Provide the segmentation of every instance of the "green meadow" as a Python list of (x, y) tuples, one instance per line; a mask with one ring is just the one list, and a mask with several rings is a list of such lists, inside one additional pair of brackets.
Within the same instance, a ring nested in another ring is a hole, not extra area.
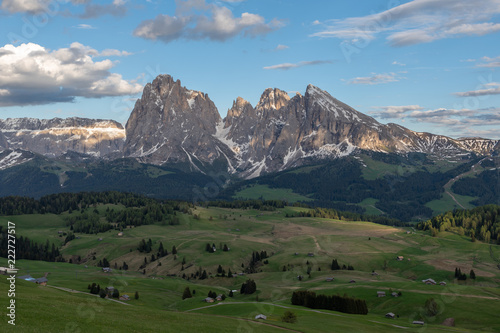
[[(34, 277), (47, 276), (49, 286), (40, 286), (26, 281), (17, 281), (18, 327), (5, 326), (9, 332), (23, 327), (22, 332), (61, 332), (67, 330), (74, 332), (131, 331), (233, 332), (276, 331), (292, 330), (302, 332), (383, 332), (394, 331), (421, 332), (422, 328), (411, 324), (415, 320), (423, 320), (425, 331), (488, 332), (500, 331), (497, 315), (500, 305), (500, 246), (477, 242), (450, 232), (441, 232), (437, 237), (409, 228), (398, 228), (370, 223), (313, 218), (289, 218), (285, 216), (304, 209), (292, 207), (269, 211), (196, 207), (188, 214), (178, 213), (180, 225), (153, 224), (124, 229), (121, 237), (116, 229), (96, 234), (80, 234), (62, 248), (65, 263), (18, 260), (19, 275), (30, 274)], [(47, 241), (61, 245), (64, 239), (58, 232), (70, 232), (64, 221), (66, 212), (60, 215), (28, 215), (0, 217), (0, 225), (5, 227), (8, 221), (16, 222), (16, 232), (43, 244)], [(367, 316), (346, 314), (327, 310), (316, 310), (290, 305), (292, 291), (303, 289), (326, 295), (346, 295), (366, 300), (369, 312)], [(126, 305), (89, 295), (87, 286), (94, 282), (103, 287), (112, 286), (132, 298)], [(243, 296), (237, 292), (223, 301), (210, 304), (203, 302), (209, 291), (228, 296), (230, 290), (238, 290), (249, 277), (256, 281), (257, 293)], [(226, 272), (241, 273), (249, 266), (253, 251), (266, 251), (270, 258), (258, 265), (255, 273), (232, 277), (216, 277), (219, 264)], [(434, 298), (440, 308), (436, 316), (428, 316), (424, 305), (429, 298)], [(473, 269), (477, 278), (458, 282), (453, 276), (457, 267), (467, 274)], [(151, 253), (140, 253), (137, 248), (142, 239), (151, 239), (153, 249)], [(287, 309), (293, 311), (298, 318), (296, 323), (283, 323), (280, 318)], [(160, 241), (170, 254), (151, 262), (151, 255), (156, 253)], [(332, 259), (337, 259), (340, 265), (352, 265), (354, 270), (330, 270)], [(97, 263), (105, 257), (110, 263), (112, 273), (104, 273)], [(6, 279), (0, 276), (0, 294), (5, 295), (8, 287)], [(181, 300), (185, 287), (190, 288), (194, 298)], [(455, 328), (440, 325), (447, 318), (455, 318)], [(446, 285), (425, 285), (421, 280), (431, 278)], [(209, 277), (203, 280), (191, 277), (204, 269)], [(269, 318), (259, 323), (253, 318), (262, 313)], [(207, 242), (218, 249), (213, 253), (205, 251)], [(384, 318), (390, 311), (400, 317), (393, 319)], [(386, 291), (387, 297), (378, 298), (376, 291)], [(129, 267), (127, 271), (119, 269), (125, 261)], [(392, 297), (390, 292), (401, 292), (401, 297)], [(0, 257), (0, 266), (6, 266), (7, 260)], [(53, 287), (66, 288), (80, 293), (59, 290)], [(1, 306), (1, 316), (5, 319), (5, 307)], [(174, 245), (177, 250), (176, 256), (170, 253)], [(228, 245), (229, 251), (222, 251), (223, 245)], [(403, 256), (405, 260), (397, 261), (396, 256)], [(89, 304), (91, 315), (84, 311)], [(137, 291), (140, 299), (133, 299)]]

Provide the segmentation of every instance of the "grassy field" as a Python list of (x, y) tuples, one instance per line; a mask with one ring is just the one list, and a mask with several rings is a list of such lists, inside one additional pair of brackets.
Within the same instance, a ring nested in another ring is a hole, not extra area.
[[(36, 318), (44, 317), (40, 324), (44, 332), (58, 331), (69, 322), (75, 322), (82, 331), (103, 331), (108, 327), (130, 331), (159, 330), (167, 321), (172, 331), (190, 331), (210, 332), (219, 324), (222, 331), (278, 331), (283, 330), (268, 324), (303, 332), (331, 332), (333, 326), (337, 332), (354, 332), (421, 331), (410, 323), (420, 318), (426, 322), (426, 331), (439, 331), (445, 318), (455, 318), (456, 326), (445, 330), (494, 332), (500, 330), (497, 314), (500, 304), (500, 272), (497, 267), (500, 256), (500, 247), (472, 241), (451, 232), (443, 232), (434, 238), (424, 233), (365, 222), (353, 222), (314, 218), (285, 218), (302, 208), (289, 207), (271, 212), (252, 210), (195, 207), (192, 213), (198, 216), (178, 214), (181, 224), (176, 226), (158, 224), (126, 229), (121, 237), (116, 230), (91, 235), (81, 234), (62, 249), (65, 259), (81, 257), (81, 264), (56, 263), (22, 260), (15, 262), (21, 274), (30, 274), (34, 277), (48, 276), (49, 285), (87, 292), (87, 286), (95, 281), (102, 287), (111, 286), (132, 297), (137, 290), (141, 298), (129, 302), (130, 306), (115, 303), (84, 294), (75, 294), (18, 281), (19, 325), (25, 325), (22, 332), (36, 331)], [(325, 310), (317, 312), (290, 305), (291, 292), (299, 289), (306, 289), (325, 294), (345, 294), (366, 300), (370, 312), (367, 316), (343, 314)], [(64, 221), (64, 215), (31, 215), (0, 217), (0, 225), (5, 226), (8, 220), (16, 223), (16, 232), (40, 242), (61, 242), (58, 231), (70, 232)], [(259, 265), (257, 273), (233, 278), (215, 277), (219, 264), (227, 271), (240, 272), (249, 265), (253, 251), (265, 251), (269, 254), (268, 263)], [(257, 282), (257, 294), (243, 296), (238, 293), (215, 306), (202, 302), (210, 290), (220, 294), (239, 289), (249, 277)], [(97, 302), (104, 310), (95, 313), (92, 322), (79, 314), (79, 305), (89, 301)], [(169, 252), (175, 244), (178, 251), (176, 256), (171, 254), (151, 262), (150, 257), (158, 248), (160, 240)], [(106, 257), (113, 268), (128, 263), (129, 271), (113, 269), (112, 273), (105, 273), (95, 264)], [(428, 298), (434, 298), (441, 308), (437, 316), (429, 317), (423, 308)], [(476, 272), (477, 280), (456, 281), (453, 274), (456, 267), (468, 274), (472, 268)], [(152, 238), (154, 252), (147, 254), (137, 251), (140, 240)], [(280, 317), (289, 308), (298, 315), (298, 323), (291, 324), (281, 322)], [(354, 270), (330, 271), (331, 259), (337, 259), (341, 265), (352, 265)], [(377, 291), (401, 291), (402, 297), (376, 298)], [(267, 325), (252, 323), (255, 315), (261, 313), (268, 315)], [(187, 279), (200, 270), (206, 270), (209, 276), (207, 280)], [(427, 278), (447, 282), (446, 286), (424, 284), (420, 281)], [(195, 291), (194, 298), (181, 300), (185, 286)], [(205, 251), (206, 243), (215, 244), (217, 250), (214, 254)], [(6, 280), (0, 277), (0, 294), (6, 294)], [(392, 321), (383, 317), (389, 311), (400, 316)], [(227, 252), (220, 251), (224, 243), (231, 249)], [(6, 259), (0, 258), (0, 266), (6, 266)], [(396, 256), (405, 256), (403, 261), (395, 260)], [(144, 257), (148, 262), (143, 273)], [(326, 282), (327, 277), (334, 277), (334, 281)], [(193, 326), (182, 326), (186, 322)]]
[(265, 200), (285, 200), (289, 202), (304, 201), (311, 201), (312, 199), (302, 195), (295, 193), (290, 189), (277, 188), (277, 189), (270, 188), (268, 185), (252, 185), (238, 192), (234, 196), (235, 198), (258, 199), (262, 198)]
[[(443, 193), (440, 200), (434, 200), (427, 203), (424, 205), (432, 209), (435, 215), (441, 214), (456, 209), (462, 209), (451, 197), (448, 193)], [(451, 193), (460, 204), (467, 209), (470, 209), (476, 207), (470, 203), (470, 202), (478, 198), (475, 197), (464, 196), (453, 193)]]
[(360, 202), (361, 203), (357, 204), (365, 209), (365, 214), (370, 215), (379, 215), (383, 214), (383, 212), (377, 208), (375, 207), (375, 203), (379, 200), (372, 198), (367, 198)]

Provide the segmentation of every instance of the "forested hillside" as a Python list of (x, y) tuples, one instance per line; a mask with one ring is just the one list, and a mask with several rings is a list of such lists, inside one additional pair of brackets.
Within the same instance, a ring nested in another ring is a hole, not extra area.
[[(435, 171), (435, 162), (429, 160), (425, 154), (411, 154), (404, 156), (394, 154), (370, 153), (368, 159), (380, 169), (385, 167), (388, 171), (380, 170), (380, 176), (371, 178), (366, 175), (368, 169), (374, 169), (365, 165), (360, 159), (353, 157), (334, 160), (322, 165), (300, 168), (265, 176), (229, 187), (222, 194), (223, 199), (230, 199), (238, 196), (237, 192), (243, 187), (258, 184), (264, 184), (272, 188), (289, 188), (294, 192), (312, 199), (309, 203), (315, 206), (333, 208), (362, 214), (366, 211), (358, 204), (368, 198), (376, 199), (375, 207), (390, 217), (405, 221), (409, 221), (416, 218), (423, 219), (430, 218), (434, 211), (425, 204), (431, 201), (440, 199), (444, 192), (444, 185), (453, 178), (471, 169), (480, 159), (475, 158), (462, 163), (445, 171)], [(492, 198), (484, 198), (488, 203)]]
[(456, 231), (458, 234), (470, 236), (473, 241), (480, 240), (487, 243), (492, 242), (500, 243), (500, 205), (487, 205), (469, 210), (457, 210), (436, 216), (429, 220), (418, 225), (418, 228), (422, 230), (431, 230), (434, 236), (438, 231)]

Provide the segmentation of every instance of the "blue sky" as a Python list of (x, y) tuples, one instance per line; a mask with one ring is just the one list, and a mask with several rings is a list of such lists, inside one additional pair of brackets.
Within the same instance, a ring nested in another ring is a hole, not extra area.
[(0, 118), (17, 117), (53, 118), (75, 116), (116, 120), (125, 123), (144, 85), (160, 73), (170, 74), (188, 88), (208, 93), (223, 117), (238, 95), (255, 105), (266, 87), (276, 87), (291, 93), (304, 92), (309, 82), (328, 91), (331, 95), (384, 123), (393, 122), (417, 131), (426, 131), (455, 137), (476, 136), (500, 139), (500, 0), (421, 0), (405, 1), (393, 0), (327, 1), (271, 0), (221, 1), (199, 0), (160, 1), (108, 0), (2, 0), (0, 7)]

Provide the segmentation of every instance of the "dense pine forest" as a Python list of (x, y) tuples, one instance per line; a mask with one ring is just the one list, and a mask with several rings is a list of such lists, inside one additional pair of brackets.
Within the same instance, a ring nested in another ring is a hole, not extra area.
[[(382, 178), (368, 180), (363, 177), (363, 166), (356, 158), (352, 157), (334, 160), (322, 165), (315, 166), (306, 171), (299, 169), (289, 170), (274, 174), (267, 175), (230, 186), (222, 192), (221, 198), (230, 201), (243, 186), (249, 186), (258, 184), (267, 185), (272, 188), (288, 188), (299, 194), (310, 197), (313, 201), (307, 203), (318, 207), (331, 208), (363, 214), (365, 210), (356, 204), (368, 198), (378, 199), (375, 206), (390, 217), (404, 221), (408, 221), (417, 216), (424, 218), (430, 218), (433, 210), (424, 205), (430, 201), (439, 199), (444, 191), (443, 186), (451, 179), (469, 170), (480, 159), (474, 158), (446, 172), (429, 172), (427, 168), (433, 166), (433, 162), (428, 159), (425, 154), (413, 153), (405, 157), (394, 154), (386, 154), (371, 152), (370, 158), (377, 161), (410, 169), (416, 167), (415, 172), (407, 173), (388, 173)], [(485, 193), (477, 203), (487, 202), (492, 203), (492, 197), (496, 194), (479, 187), (478, 194)], [(458, 183), (457, 187), (463, 187), (462, 182)], [(483, 182), (495, 181), (488, 178)]]
[[(16, 235), (15, 244), (15, 259), (22, 259), (39, 260), (51, 262), (58, 261), (64, 261), (64, 258), (60, 254), (59, 249), (52, 243), (48, 241), (44, 244), (40, 244), (33, 241), (26, 237)], [(8, 241), (8, 229), (3, 230), (2, 226), (0, 226), (0, 257), (7, 258), (8, 256), (8, 245), (13, 243)]]
[(457, 210), (436, 216), (425, 222), (419, 223), (417, 227), (422, 230), (430, 230), (434, 236), (439, 231), (456, 231), (458, 234), (470, 236), (473, 241), (480, 240), (488, 243), (492, 241), (500, 244), (500, 205), (487, 205), (469, 210)]
[(120, 204), (128, 208), (147, 207), (149, 211), (156, 205), (168, 206), (171, 210), (186, 210), (193, 205), (186, 202), (178, 201), (159, 200), (150, 198), (136, 194), (111, 191), (106, 192), (95, 192), (65, 193), (53, 194), (41, 197), (39, 200), (28, 197), (11, 196), (0, 198), (0, 215), (44, 214), (48, 213), (57, 214), (67, 211), (83, 210), (92, 206), (108, 204)]

